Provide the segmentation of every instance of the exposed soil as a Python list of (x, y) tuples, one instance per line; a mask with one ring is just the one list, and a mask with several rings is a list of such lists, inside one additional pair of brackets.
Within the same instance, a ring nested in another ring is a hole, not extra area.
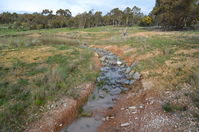
[(27, 37), (36, 38), (38, 38), (42, 36), (42, 35), (38, 33), (34, 33), (34, 34), (27, 35)]
[(158, 31), (160, 32), (154, 31), (149, 31), (147, 32), (141, 32), (129, 34), (128, 37), (147, 37), (157, 35), (171, 35), (176, 33), (174, 32), (162, 32)]
[(199, 51), (199, 49), (191, 49), (187, 50), (183, 49), (185, 50), (179, 50), (174, 54), (192, 54)]

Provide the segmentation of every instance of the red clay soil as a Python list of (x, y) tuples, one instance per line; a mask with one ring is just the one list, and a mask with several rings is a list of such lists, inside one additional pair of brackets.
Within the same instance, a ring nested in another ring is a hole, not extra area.
[[(61, 130), (68, 125), (77, 117), (78, 113), (78, 109), (84, 104), (87, 99), (88, 96), (90, 95), (94, 88), (94, 83), (86, 83), (79, 86), (78, 85), (78, 89), (82, 89), (80, 91), (79, 98), (77, 99), (76, 100), (71, 98), (65, 97), (62, 100), (61, 98), (61, 102), (55, 103), (59, 105), (58, 106), (42, 114), (42, 116), (40, 120), (38, 121), (36, 121), (29, 125), (25, 131), (26, 132), (57, 132)], [(95, 65), (94, 70), (98, 71), (100, 67), (100, 62), (96, 54), (95, 55), (92, 59)]]
[(90, 47), (100, 48), (110, 51), (120, 57), (126, 62), (130, 65), (137, 60), (135, 59), (137, 58), (132, 59), (130, 56), (126, 56), (124, 55), (126, 50), (130, 49), (129, 48), (128, 46), (119, 46), (113, 45), (109, 46), (105, 45), (93, 45)]

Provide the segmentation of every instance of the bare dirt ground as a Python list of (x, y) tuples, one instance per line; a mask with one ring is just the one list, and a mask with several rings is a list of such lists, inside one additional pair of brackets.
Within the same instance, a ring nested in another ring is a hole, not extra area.
[(152, 31), (149, 31), (145, 32), (141, 32), (129, 34), (128, 37), (147, 37), (157, 35), (165, 35), (163, 36), (167, 35), (171, 35), (176, 33), (174, 32), (162, 32)]

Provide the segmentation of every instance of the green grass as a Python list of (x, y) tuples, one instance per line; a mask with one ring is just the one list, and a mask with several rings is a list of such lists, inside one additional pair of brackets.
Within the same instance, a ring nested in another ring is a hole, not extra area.
[(14, 29), (0, 28), (0, 36), (3, 35), (14, 34), (18, 33), (18, 30)]
[(47, 71), (47, 68), (44, 67), (39, 69), (37, 68), (31, 69), (31, 71), (28, 71), (25, 75), (29, 76), (33, 76), (38, 74), (43, 73)]

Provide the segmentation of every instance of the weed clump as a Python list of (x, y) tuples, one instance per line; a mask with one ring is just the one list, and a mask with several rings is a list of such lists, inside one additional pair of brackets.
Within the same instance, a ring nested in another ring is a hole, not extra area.
[(171, 102), (167, 102), (163, 104), (162, 105), (162, 109), (167, 112), (171, 112), (182, 111), (186, 111), (187, 110), (187, 106), (183, 106), (179, 105), (176, 104), (176, 105), (169, 103)]

